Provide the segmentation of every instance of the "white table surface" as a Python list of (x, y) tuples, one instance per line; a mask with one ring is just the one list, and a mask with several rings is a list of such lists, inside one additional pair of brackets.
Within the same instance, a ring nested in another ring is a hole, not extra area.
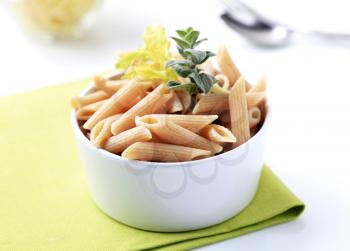
[[(7, 95), (34, 88), (74, 80), (113, 68), (118, 50), (130, 49), (141, 43), (140, 37), (146, 25), (157, 22), (163, 24), (170, 31), (192, 25), (204, 33), (210, 40), (207, 45), (212, 48), (221, 43), (225, 43), (245, 76), (252, 82), (256, 81), (262, 76), (267, 76), (269, 86), (268, 95), (272, 106), (273, 116), (266, 148), (266, 161), (280, 177), (307, 205), (306, 211), (298, 220), (198, 249), (201, 250), (350, 250), (350, 110), (350, 48), (311, 43), (294, 45), (284, 49), (264, 50), (252, 46), (236, 34), (230, 31), (218, 18), (221, 8), (217, 1), (206, 1), (205, 5), (199, 5), (205, 1), (178, 0), (174, 1), (138, 1), (134, 0), (122, 1), (110, 1), (105, 2), (98, 27), (86, 40), (48, 45), (32, 41), (22, 34), (4, 8), (0, 8), (0, 96)], [(294, 11), (300, 24), (299, 18), (312, 19), (312, 15), (297, 15), (298, 6), (287, 11)], [(337, 17), (337, 13), (330, 8), (327, 16), (328, 20)], [(184, 4), (189, 11), (181, 11)], [(270, 11), (278, 12), (270, 4)], [(309, 10), (313, 10), (309, 3)]]

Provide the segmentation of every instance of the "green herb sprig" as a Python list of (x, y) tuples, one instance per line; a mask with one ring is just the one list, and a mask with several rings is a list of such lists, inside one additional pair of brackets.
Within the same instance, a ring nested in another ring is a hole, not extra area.
[(167, 84), (168, 88), (178, 90), (183, 90), (187, 91), (191, 94), (199, 93), (201, 92), (208, 93), (212, 87), (217, 81), (214, 77), (202, 71), (199, 66), (211, 57), (216, 55), (209, 51), (203, 51), (195, 49), (199, 44), (207, 40), (206, 38), (202, 39), (199, 39), (200, 32), (195, 30), (191, 26), (185, 30), (177, 30), (176, 32), (179, 37), (170, 37), (175, 41), (177, 45), (177, 49), (183, 58), (182, 60), (171, 60), (166, 63), (166, 67), (171, 67), (176, 73), (179, 76), (190, 79), (190, 83), (182, 84), (176, 81), (171, 80)]

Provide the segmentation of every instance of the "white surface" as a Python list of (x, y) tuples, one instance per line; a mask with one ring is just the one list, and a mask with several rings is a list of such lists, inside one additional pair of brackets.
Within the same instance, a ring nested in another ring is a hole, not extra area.
[[(5, 95), (32, 88), (79, 78), (113, 67), (117, 50), (131, 48), (141, 42), (137, 40), (147, 24), (157, 21), (167, 26), (169, 31), (191, 25), (203, 31), (203, 35), (210, 38), (208, 45), (212, 47), (220, 42), (225, 42), (244, 75), (253, 82), (263, 75), (268, 77), (269, 93), (273, 114), (270, 133), (267, 142), (266, 161), (286, 184), (307, 204), (306, 212), (296, 221), (266, 229), (240, 237), (202, 248), (202, 250), (350, 250), (350, 186), (349, 182), (350, 172), (350, 117), (349, 106), (350, 76), (349, 72), (350, 58), (350, 48), (339, 47), (323, 44), (301, 44), (278, 50), (263, 50), (251, 46), (224, 26), (218, 18), (220, 8), (216, 1), (209, 1), (194, 12), (202, 1), (138, 1), (134, 0), (122, 1), (111, 1), (106, 1), (99, 28), (89, 39), (84, 41), (51, 45), (39, 45), (28, 40), (18, 31), (2, 9), (0, 9), (0, 25), (1, 29), (0, 48), (0, 70), (1, 74), (0, 95)], [(304, 18), (305, 23), (313, 17), (298, 16), (299, 9), (308, 6), (311, 14), (319, 10), (319, 6), (302, 5), (289, 8), (290, 13), (295, 13), (296, 19)], [(329, 7), (325, 18), (331, 23), (339, 14)], [(342, 5), (341, 9), (349, 9), (349, 4), (345, 0), (337, 3)], [(183, 4), (189, 7), (191, 11), (181, 12)], [(278, 9), (270, 4), (270, 12), (278, 13)]]
[[(154, 231), (174, 232), (195, 230), (215, 225), (227, 220), (241, 211), (248, 205), (255, 195), (264, 161), (263, 156), (266, 134), (270, 120), (270, 112), (266, 117), (265, 124), (251, 140), (237, 148), (223, 154), (201, 160), (173, 163), (166, 163), (131, 161), (125, 160), (119, 156), (100, 149), (96, 149), (80, 130), (75, 114), (72, 113), (71, 120), (80, 155), (91, 194), (99, 208), (114, 219), (131, 226), (142, 229)], [(89, 93), (90, 89), (86, 89), (83, 94)]]

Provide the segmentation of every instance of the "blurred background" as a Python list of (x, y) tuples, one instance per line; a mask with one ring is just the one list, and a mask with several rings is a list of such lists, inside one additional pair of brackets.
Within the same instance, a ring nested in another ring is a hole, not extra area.
[[(148, 24), (159, 23), (165, 26), (170, 36), (177, 29), (193, 26), (209, 39), (206, 45), (214, 51), (221, 42), (225, 44), (244, 76), (253, 84), (264, 75), (268, 81), (268, 95), (272, 109), (273, 119), (267, 145), (266, 161), (296, 194), (307, 203), (307, 210), (300, 220), (220, 243), (202, 250), (232, 249), (243, 250), (350, 250), (350, 241), (347, 236), (350, 231), (350, 186), (348, 180), (350, 176), (350, 162), (348, 156), (350, 152), (350, 97), (350, 40), (345, 33), (350, 33), (349, 0), (245, 0), (243, 4), (271, 26), (257, 25), (264, 30), (259, 35), (260, 40), (267, 42), (266, 29), (276, 24), (280, 28), (273, 35), (284, 36), (287, 28), (288, 37), (271, 46), (258, 44), (242, 29), (231, 29), (220, 16), (224, 13), (244, 21), (245, 26), (253, 25), (252, 16), (242, 15), (242, 5), (235, 9), (231, 0), (222, 1), (216, 0), (205, 1), (193, 0), (163, 1), (159, 0), (138, 1), (102, 0), (28, 0), (20, 1), (0, 0), (0, 97), (44, 86), (72, 81), (113, 69), (115, 64), (118, 51), (132, 49), (141, 44), (143, 30)], [(320, 35), (304, 35), (310, 30), (343, 33), (335, 39)], [(291, 29), (301, 31), (291, 36)]]

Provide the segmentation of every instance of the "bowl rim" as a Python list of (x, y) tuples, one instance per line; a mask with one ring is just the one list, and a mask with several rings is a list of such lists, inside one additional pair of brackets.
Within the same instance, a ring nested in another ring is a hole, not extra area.
[[(265, 97), (266, 101), (265, 108), (266, 106), (266, 114), (265, 119), (263, 124), (257, 133), (246, 142), (239, 146), (226, 152), (206, 158), (195, 160), (186, 161), (180, 162), (156, 162), (136, 160), (129, 160), (117, 154), (111, 153), (104, 149), (95, 147), (92, 143), (83, 133), (80, 128), (78, 124), (78, 120), (76, 119), (75, 110), (71, 108), (71, 122), (75, 135), (80, 139), (78, 140), (82, 142), (90, 148), (107, 157), (118, 161), (135, 162), (145, 165), (164, 166), (168, 167), (175, 166), (193, 164), (199, 164), (206, 161), (210, 161), (226, 155), (233, 154), (231, 153), (237, 151), (240, 149), (251, 143), (254, 139), (261, 135), (265, 131), (266, 131), (271, 119), (271, 111), (268, 100)], [(87, 94), (94, 89), (94, 85), (90, 84), (81, 92), (79, 96), (83, 96)]]

